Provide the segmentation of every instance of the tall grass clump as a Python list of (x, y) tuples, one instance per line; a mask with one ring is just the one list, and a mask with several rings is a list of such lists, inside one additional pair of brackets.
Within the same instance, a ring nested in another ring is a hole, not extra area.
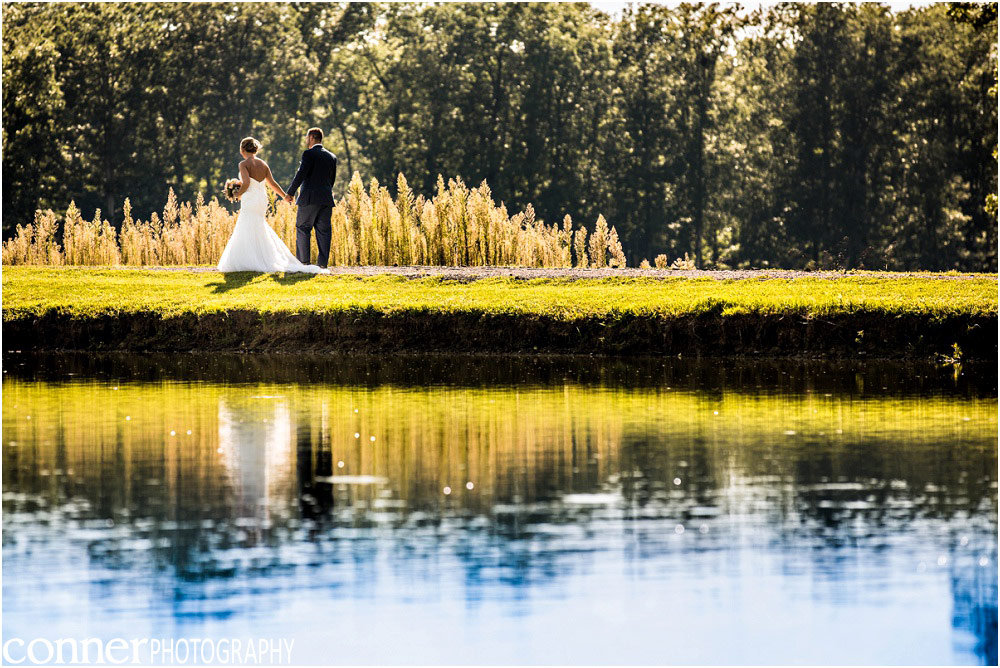
[[(397, 177), (395, 197), (374, 178), (366, 186), (355, 172), (344, 195), (333, 208), (330, 265), (430, 265), (554, 267), (625, 267), (625, 257), (617, 233), (600, 215), (591, 236), (584, 226), (575, 227), (569, 215), (560, 223), (547, 224), (537, 219), (530, 203), (523, 211), (510, 215), (503, 203), (497, 204), (486, 181), (471, 189), (458, 178), (446, 182), (439, 176), (435, 195), (428, 198), (413, 192), (402, 173)], [(102, 218), (100, 210), (87, 222), (72, 202), (62, 219), (50, 210), (36, 212), (34, 223), (17, 227), (14, 237), (3, 243), (2, 256), (3, 264), (134, 266), (205, 265), (216, 264), (235, 225), (238, 215), (214, 198), (206, 203), (200, 194), (194, 203), (179, 203), (172, 189), (162, 213), (153, 213), (148, 220), (134, 219), (130, 201), (125, 199), (120, 230)], [(295, 207), (273, 197), (266, 218), (289, 248), (295, 248)]]

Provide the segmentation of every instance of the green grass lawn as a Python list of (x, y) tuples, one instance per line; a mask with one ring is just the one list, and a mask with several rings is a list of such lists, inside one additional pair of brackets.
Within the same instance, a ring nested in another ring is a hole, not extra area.
[(621, 314), (666, 315), (721, 312), (722, 316), (740, 313), (791, 313), (815, 316), (860, 312), (888, 314), (957, 315), (996, 315), (998, 305), (998, 282), (995, 274), (941, 280), (929, 274), (887, 278), (874, 273), (849, 274), (837, 279), (812, 278), (719, 280), (708, 278), (620, 278), (519, 280), (495, 277), (464, 283), (436, 278), (411, 279), (385, 275), (372, 277), (259, 274), (223, 274), (210, 272), (9, 267), (3, 269), (3, 318), (7, 321), (53, 313), (84, 317), (142, 312), (166, 315), (197, 314), (236, 310), (254, 310), (262, 312), (419, 311), (536, 314), (563, 319)]

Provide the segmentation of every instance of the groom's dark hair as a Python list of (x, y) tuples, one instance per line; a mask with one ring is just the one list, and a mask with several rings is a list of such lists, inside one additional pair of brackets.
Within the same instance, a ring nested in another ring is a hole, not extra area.
[(324, 134), (320, 128), (316, 127), (313, 127), (308, 130), (307, 135), (313, 138), (315, 142), (320, 143), (322, 142)]

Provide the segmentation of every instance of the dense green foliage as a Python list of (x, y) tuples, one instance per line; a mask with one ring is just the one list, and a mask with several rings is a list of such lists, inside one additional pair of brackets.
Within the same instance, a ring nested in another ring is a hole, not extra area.
[(390, 185), (405, 171), (416, 194), (433, 195), (439, 174), (477, 184), (484, 180), (512, 212), (532, 204), (539, 220), (557, 224), (565, 213), (591, 226), (600, 213), (617, 229), (631, 266), (662, 253), (672, 259), (690, 252), (700, 266), (834, 266), (905, 269), (993, 270), (997, 263), (996, 178), (996, 4), (920, 7), (896, 13), (879, 4), (784, 4), (753, 12), (727, 5), (636, 6), (613, 18), (586, 4), (207, 4), (27, 4), (3, 7), (3, 237), (41, 209), (65, 210), (72, 199), (89, 220), (95, 209), (120, 226), (126, 196), (141, 218), (161, 208), (171, 187), (182, 201), (216, 193), (224, 178), (235, 175), (239, 139), (251, 133), (264, 141), (263, 153), (281, 182), (290, 181), (307, 126), (320, 124), (341, 161), (340, 195), (354, 172)]
[(834, 279), (812, 278), (720, 280), (709, 278), (650, 278), (538, 279), (527, 281), (505, 278), (490, 278), (464, 283), (434, 278), (410, 279), (386, 275), (370, 277), (255, 274), (149, 270), (11, 268), (3, 271), (4, 319), (37, 317), (53, 312), (87, 317), (143, 312), (164, 314), (209, 313), (238, 309), (266, 312), (318, 312), (348, 310), (462, 312), (536, 314), (570, 320), (580, 317), (632, 314), (676, 315), (702, 312), (741, 313), (794, 313), (816, 316), (861, 311), (887, 314), (988, 315), (997, 313), (997, 276), (956, 277), (881, 275), (870, 271)]

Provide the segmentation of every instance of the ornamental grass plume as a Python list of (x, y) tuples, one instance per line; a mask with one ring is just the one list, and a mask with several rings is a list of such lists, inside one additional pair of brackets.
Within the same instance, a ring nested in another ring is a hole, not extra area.
[(693, 270), (697, 268), (693, 258), (692, 259), (686, 251), (684, 257), (675, 259), (669, 268), (673, 270)]
[(612, 267), (626, 267), (626, 259), (615, 227), (609, 228), (603, 215), (599, 215), (595, 229), (589, 240), (589, 262), (591, 267), (601, 268)]
[[(503, 202), (498, 204), (485, 180), (478, 187), (469, 187), (460, 179), (438, 178), (436, 192), (428, 198), (413, 192), (403, 174), (397, 175), (395, 197), (374, 178), (366, 187), (355, 171), (344, 196), (335, 203), (331, 218), (331, 266), (381, 265), (521, 266), (526, 267), (625, 267), (625, 257), (616, 231), (600, 215), (592, 236), (583, 226), (575, 227), (569, 215), (550, 225), (537, 218), (531, 204), (511, 216)], [(235, 225), (237, 215), (215, 197), (206, 203), (200, 194), (193, 203), (180, 203), (171, 188), (162, 213), (153, 212), (147, 220), (135, 219), (130, 199), (124, 200), (122, 225), (117, 230), (97, 211), (92, 221), (85, 221), (73, 202), (61, 218), (50, 210), (36, 212), (35, 221), (27, 226), (17, 226), (15, 235), (3, 244), (3, 264), (134, 266), (213, 265), (218, 261)], [(295, 207), (269, 194), (268, 222), (289, 248), (295, 248)]]
[(609, 231), (605, 220), (603, 216), (599, 215), (595, 229), (590, 238), (589, 245), (589, 262), (591, 267), (600, 268), (605, 268), (607, 264), (606, 250), (609, 239)]
[(18, 225), (12, 238), (3, 244), (2, 255), (2, 262), (6, 265), (21, 264), (44, 265), (60, 265), (64, 263), (64, 255), (60, 246), (55, 238), (58, 225), (57, 215), (51, 211), (36, 211), (34, 223), (26, 226)]
[(607, 245), (607, 249), (610, 256), (609, 266), (622, 268), (626, 266), (626, 260), (616, 229), (612, 226), (609, 236)]

